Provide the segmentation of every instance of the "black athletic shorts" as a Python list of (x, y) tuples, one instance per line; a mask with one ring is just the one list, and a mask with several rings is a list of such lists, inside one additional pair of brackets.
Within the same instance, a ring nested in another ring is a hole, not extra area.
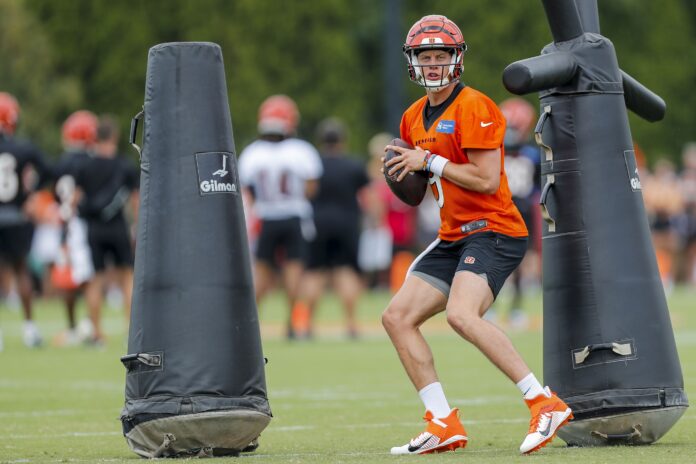
[(424, 280), (443, 293), (448, 296), (455, 273), (462, 271), (470, 271), (485, 278), (495, 298), (498, 294), (508, 276), (516, 269), (527, 251), (527, 237), (516, 238), (489, 231), (484, 231), (470, 235), (456, 242), (437, 240), (430, 245), (413, 263), (410, 273)]
[(279, 265), (282, 261), (293, 260), (305, 261), (307, 252), (307, 243), (302, 233), (301, 222), (300, 218), (295, 218), (272, 220), (263, 220), (261, 223), (261, 230), (256, 247), (256, 258), (271, 265)]
[(95, 272), (99, 272), (105, 269), (107, 261), (117, 267), (133, 267), (133, 251), (127, 225), (124, 221), (113, 221), (108, 223), (104, 223), (97, 221), (88, 221), (87, 226), (88, 234), (88, 242), (90, 249)]
[(31, 249), (34, 227), (32, 223), (28, 222), (10, 226), (0, 226), (0, 263), (17, 265), (28, 256)]
[(329, 269), (348, 266), (359, 272), (358, 261), (358, 251), (360, 235), (360, 229), (354, 224), (349, 223), (343, 224), (338, 223), (329, 225), (317, 222), (317, 233), (315, 239), (309, 243), (309, 255), (307, 268), (312, 270)]

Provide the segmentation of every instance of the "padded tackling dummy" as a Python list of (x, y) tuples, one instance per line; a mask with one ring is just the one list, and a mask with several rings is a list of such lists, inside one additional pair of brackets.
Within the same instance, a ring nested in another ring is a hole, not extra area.
[(664, 292), (658, 270), (643, 201), (626, 106), (651, 122), (663, 118), (665, 102), (619, 69), (613, 44), (599, 33), (596, 0), (543, 0), (555, 42), (544, 47), (541, 56), (513, 63), (504, 72), (503, 81), (510, 92), (521, 94), (540, 90), (541, 116), (536, 128), (537, 140), (546, 153), (542, 165), (542, 213), (546, 222), (543, 234), (544, 337), (544, 380), (572, 407), (575, 418), (558, 435), (571, 445), (639, 444), (655, 442), (668, 431), (689, 407)]
[(213, 43), (165, 43), (149, 50), (143, 113), (135, 117), (130, 140), (135, 145), (137, 121), (144, 114), (144, 132), (141, 159), (140, 208), (137, 239), (133, 299), (127, 355), (121, 359), (127, 369), (125, 406), (121, 415), (124, 435), (133, 452), (145, 457), (229, 455), (257, 446), (256, 439), (272, 418), (266, 392), (264, 365), (243, 211), (221, 49)]

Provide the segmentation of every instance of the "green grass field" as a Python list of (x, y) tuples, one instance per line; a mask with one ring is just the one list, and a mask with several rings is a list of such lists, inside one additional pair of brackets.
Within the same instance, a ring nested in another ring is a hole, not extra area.
[[(289, 343), (282, 338), (283, 298), (277, 294), (262, 304), (262, 330), (267, 366), (268, 396), (275, 417), (262, 435), (259, 451), (241, 458), (246, 461), (279, 463), (296, 462), (330, 463), (337, 462), (483, 462), (490, 463), (527, 462), (638, 463), (693, 462), (696, 451), (696, 410), (692, 407), (664, 438), (650, 447), (566, 448), (560, 439), (533, 456), (518, 456), (518, 447), (528, 428), (528, 413), (516, 388), (488, 363), (480, 353), (449, 331), (442, 316), (429, 321), (423, 329), (433, 349), (442, 382), (451, 404), (460, 408), (471, 441), (465, 450), (433, 456), (393, 457), (388, 454), (390, 446), (404, 443), (421, 430), (422, 405), (403, 372), (394, 351), (379, 324), (380, 313), (390, 297), (383, 292), (364, 296), (359, 310), (364, 331), (361, 340), (351, 342), (343, 337), (341, 313), (335, 300), (329, 296), (323, 302), (315, 341)], [(0, 326), (4, 332), (5, 350), (0, 355), (0, 462), (125, 462), (140, 459), (127, 448), (120, 431), (119, 413), (124, 400), (125, 371), (118, 358), (125, 353), (125, 336), (121, 312), (106, 309), (104, 315), (109, 341), (104, 349), (51, 347), (50, 340), (66, 326), (62, 307), (55, 301), (38, 302), (36, 319), (48, 343), (43, 349), (30, 350), (21, 345), (21, 315), (0, 305)], [(696, 290), (678, 289), (669, 299), (687, 393), (696, 391)], [(527, 332), (510, 334), (512, 339), (539, 377), (542, 372), (539, 294), (525, 302), (536, 328)]]

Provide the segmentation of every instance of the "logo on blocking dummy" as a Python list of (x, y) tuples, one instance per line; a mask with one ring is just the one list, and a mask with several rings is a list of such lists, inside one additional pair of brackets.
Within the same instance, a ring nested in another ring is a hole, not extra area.
[(203, 152), (205, 153), (195, 153), (199, 190), (200, 195), (206, 195), (220, 193), (238, 194), (237, 178), (233, 161), (233, 154), (226, 152)]
[(633, 192), (641, 191), (642, 187), (640, 179), (634, 150), (624, 150), (624, 156), (628, 174), (630, 186)]

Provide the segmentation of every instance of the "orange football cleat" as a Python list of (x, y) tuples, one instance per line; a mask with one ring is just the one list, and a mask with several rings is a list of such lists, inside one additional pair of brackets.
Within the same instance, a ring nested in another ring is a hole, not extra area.
[(391, 448), (391, 455), (412, 454), (421, 454), (436, 453), (448, 451), (453, 451), (459, 448), (464, 448), (468, 442), (468, 438), (465, 430), (459, 419), (459, 413), (457, 408), (453, 408), (447, 417), (443, 418), (434, 418), (430, 411), (426, 411), (425, 415), (423, 419), (427, 422), (426, 430), (411, 440), (409, 443), (402, 446)]
[(530, 421), (530, 427), (527, 435), (520, 447), (520, 452), (524, 454), (529, 454), (538, 450), (550, 443), (556, 434), (557, 430), (568, 423), (573, 417), (571, 409), (554, 393), (546, 386), (545, 390), (550, 397), (541, 394), (530, 400), (525, 400), (530, 410), (532, 417)]

